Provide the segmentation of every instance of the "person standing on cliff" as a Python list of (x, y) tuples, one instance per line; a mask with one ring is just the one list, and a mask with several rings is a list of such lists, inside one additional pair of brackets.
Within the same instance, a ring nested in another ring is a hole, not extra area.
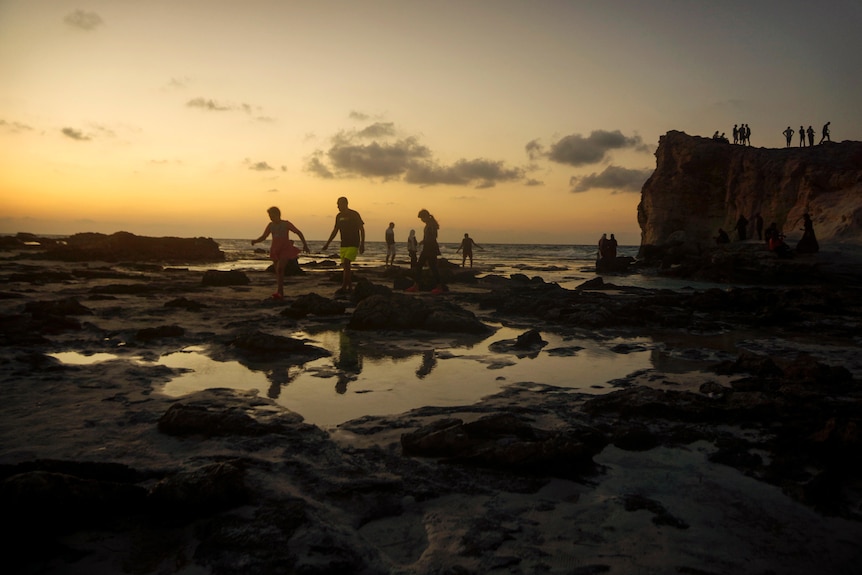
[(337, 233), (340, 233), (341, 241), (340, 256), (343, 270), (342, 287), (335, 293), (340, 294), (349, 292), (351, 288), (352, 274), (352, 262), (356, 260), (358, 254), (364, 253), (365, 247), (365, 234), (364, 223), (359, 213), (348, 207), (348, 199), (340, 196), (337, 201), (338, 213), (335, 218), (335, 224), (332, 232), (321, 251), (325, 251)]
[(285, 269), (289, 262), (298, 258), (300, 251), (289, 238), (289, 232), (295, 232), (302, 242), (304, 251), (309, 254), (310, 249), (302, 232), (288, 220), (281, 219), (281, 213), (278, 207), (273, 206), (266, 210), (271, 220), (260, 237), (251, 241), (251, 245), (262, 242), (271, 234), (272, 238), (270, 253), (270, 257), (274, 262), (277, 281), (277, 291), (271, 295), (273, 299), (284, 299), (284, 281)]
[(733, 142), (734, 144), (738, 144), (739, 140), (739, 131), (738, 126), (739, 125), (735, 124), (734, 125), (732, 133), (733, 137)]
[(786, 147), (790, 147), (791, 146), (792, 138), (795, 132), (794, 131), (789, 125), (783, 133), (784, 136), (785, 134), (786, 140)]
[(750, 141), (751, 132), (750, 128), (748, 124), (745, 124), (745, 136), (744, 141), (745, 139), (745, 144), (749, 146), (751, 145), (751, 139)]
[(830, 127), (831, 122), (828, 122), (823, 126), (822, 131), (822, 135), (821, 139), (819, 143), (822, 144), (824, 140), (832, 142), (831, 141), (830, 134), (830, 130), (829, 125)]
[(810, 124), (806, 132), (808, 137), (809, 147), (811, 147), (814, 145), (813, 140), (814, 140), (815, 132)]
[(799, 147), (805, 147), (805, 131), (804, 126), (800, 126), (799, 135)]

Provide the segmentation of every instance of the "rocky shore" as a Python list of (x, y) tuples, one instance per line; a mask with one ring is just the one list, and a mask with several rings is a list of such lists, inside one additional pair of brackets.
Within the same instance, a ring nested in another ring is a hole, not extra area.
[[(862, 444), (860, 438), (862, 361), (859, 357), (862, 279), (856, 274), (817, 264), (794, 267), (792, 285), (673, 291), (625, 287), (625, 277), (598, 279), (571, 291), (524, 274), (508, 278), (448, 270), (450, 291), (442, 296), (403, 294), (406, 270), (362, 269), (354, 293), (336, 297), (338, 272), (316, 271), (290, 276), (285, 301), (268, 300), (274, 278), (266, 272), (193, 272), (173, 262), (47, 259), (50, 249), (32, 240), (0, 252), (0, 386), (0, 498), (11, 533), (4, 540), (6, 562), (14, 573), (337, 573), (343, 574), (628, 573), (753, 574), (854, 573), (862, 563)], [(486, 334), (492, 322), (518, 328), (519, 338), (496, 343), (519, 359), (544, 352), (543, 332), (608, 340), (637, 333), (676, 345), (647, 368), (613, 382), (614, 391), (595, 396), (534, 381), (517, 381), (474, 405), (419, 408), (406, 413), (358, 418), (327, 430), (310, 424), (262, 394), (215, 388), (171, 398), (158, 390), (177, 370), (132, 360), (205, 344), (210, 355), (255, 369), (299, 367), (329, 351), (279, 333), (323, 327), (360, 332), (393, 348), (430, 336)], [(70, 350), (117, 355), (115, 360), (85, 365), (65, 365), (49, 354)], [(714, 339), (737, 342), (732, 353), (715, 354)]]

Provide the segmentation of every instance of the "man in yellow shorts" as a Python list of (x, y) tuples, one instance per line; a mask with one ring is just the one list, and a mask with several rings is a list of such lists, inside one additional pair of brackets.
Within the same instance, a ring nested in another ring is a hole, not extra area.
[(339, 253), (343, 270), (342, 287), (335, 293), (348, 293), (351, 289), (351, 265), (358, 255), (364, 253), (365, 243), (365, 236), (364, 223), (359, 213), (348, 207), (348, 201), (346, 197), (339, 197), (337, 201), (338, 213), (335, 218), (335, 225), (329, 238), (321, 250), (325, 252), (337, 233), (340, 233), (341, 245)]

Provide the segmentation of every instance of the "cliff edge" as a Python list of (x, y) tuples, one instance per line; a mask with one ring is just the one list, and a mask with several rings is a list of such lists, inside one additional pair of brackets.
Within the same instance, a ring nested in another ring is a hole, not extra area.
[(754, 214), (761, 213), (766, 228), (774, 221), (792, 244), (800, 237), (802, 214), (809, 212), (819, 241), (862, 244), (862, 142), (848, 141), (801, 148), (768, 149), (736, 145), (670, 130), (658, 142), (656, 170), (643, 186), (638, 211), (638, 220), (641, 230), (641, 254), (650, 248), (675, 244), (690, 252), (698, 252), (714, 247), (718, 229), (723, 228), (736, 241), (736, 222), (741, 214), (749, 220), (749, 238), (757, 239), (753, 226)]

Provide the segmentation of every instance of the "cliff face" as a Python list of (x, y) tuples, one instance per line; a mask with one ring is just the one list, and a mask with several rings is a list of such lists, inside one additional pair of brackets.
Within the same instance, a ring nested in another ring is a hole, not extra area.
[(638, 221), (642, 231), (641, 246), (659, 246), (681, 241), (686, 248), (694, 251), (713, 246), (719, 228), (725, 229), (733, 240), (737, 240), (736, 223), (741, 214), (750, 220), (749, 239), (753, 233), (753, 215), (759, 212), (764, 219), (764, 228), (775, 222), (791, 241), (801, 236), (801, 219), (804, 212), (810, 213), (818, 240), (862, 243), (862, 142), (849, 141), (802, 148), (777, 149), (755, 148), (724, 143), (671, 130), (660, 138), (655, 171), (643, 186), (638, 211)]

